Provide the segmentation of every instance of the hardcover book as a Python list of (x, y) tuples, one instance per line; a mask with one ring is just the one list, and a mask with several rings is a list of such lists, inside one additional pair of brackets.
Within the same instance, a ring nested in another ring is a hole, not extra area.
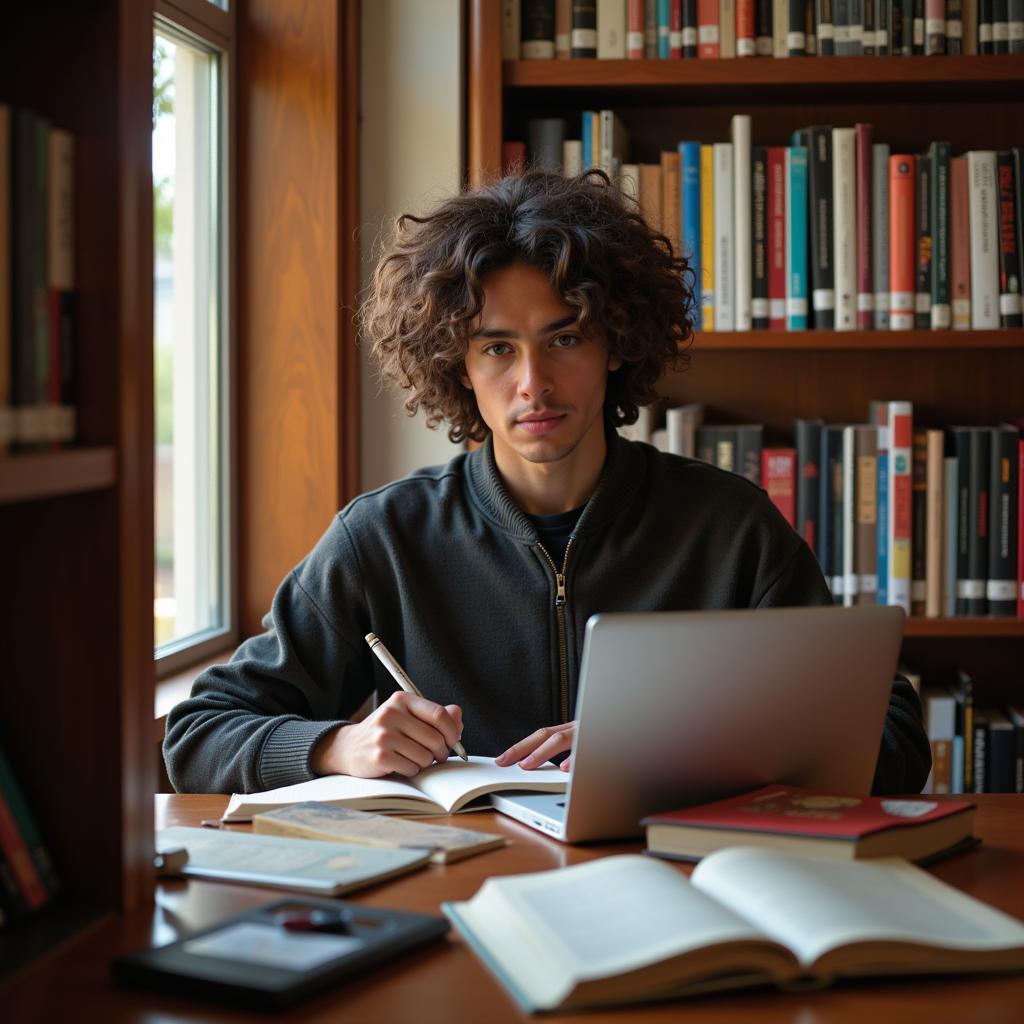
[(898, 856), (917, 861), (929, 860), (959, 849), (971, 842), (975, 806), (967, 801), (938, 803), (930, 800), (836, 795), (774, 784), (744, 795), (646, 818), (648, 852), (673, 859), (696, 860), (726, 846), (745, 845), (830, 858), (847, 859)]

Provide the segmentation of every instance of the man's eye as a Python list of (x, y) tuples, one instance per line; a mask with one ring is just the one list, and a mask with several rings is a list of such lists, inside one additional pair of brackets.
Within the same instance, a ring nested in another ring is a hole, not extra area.
[(557, 335), (553, 340), (553, 344), (562, 348), (568, 348), (578, 343), (579, 339), (578, 335), (569, 334)]
[(501, 356), (506, 354), (510, 351), (510, 347), (504, 343), (494, 343), (484, 348), (484, 354), (494, 356)]

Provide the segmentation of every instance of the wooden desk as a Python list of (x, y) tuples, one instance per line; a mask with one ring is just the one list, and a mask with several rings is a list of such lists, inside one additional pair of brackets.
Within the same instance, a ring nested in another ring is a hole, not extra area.
[[(108, 976), (111, 957), (151, 942), (164, 942), (281, 895), (271, 890), (217, 883), (176, 881), (159, 884), (156, 908), (119, 918), (108, 918), (85, 940), (37, 965), (0, 991), (0, 1019), (11, 1022), (78, 1020), (153, 1022), (272, 1019), (197, 1001), (115, 989)], [(791, 994), (768, 989), (642, 1008), (542, 1019), (595, 1023), (643, 1020), (719, 1022), (797, 1022), (801, 1024), (886, 1024), (890, 1021), (1020, 1023), (1024, 1018), (1024, 976), (845, 983), (822, 992)], [(455, 934), (448, 939), (298, 1006), (287, 1014), (289, 1021), (414, 1022), (418, 1024), (496, 1024), (527, 1019)], [(507, 835), (509, 846), (450, 866), (435, 866), (353, 896), (362, 903), (436, 913), (441, 900), (469, 898), (489, 875), (542, 870), (577, 863), (611, 853), (636, 851), (638, 843), (568, 848), (497, 814), (459, 817), (458, 823)], [(934, 866), (936, 876), (1018, 917), (1024, 919), (1024, 797), (993, 795), (978, 797), (977, 833), (985, 840), (981, 847)], [(214, 796), (157, 796), (157, 827), (194, 824), (220, 815), (227, 798)]]

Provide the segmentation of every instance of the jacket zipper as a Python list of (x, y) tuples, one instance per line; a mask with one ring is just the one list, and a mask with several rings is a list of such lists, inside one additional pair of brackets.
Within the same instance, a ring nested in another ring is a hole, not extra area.
[(565, 610), (566, 600), (566, 576), (568, 560), (575, 538), (570, 536), (564, 556), (561, 573), (543, 544), (538, 543), (539, 548), (547, 560), (555, 574), (556, 584), (556, 593), (555, 604), (558, 632), (560, 675), (561, 719), (563, 723), (569, 720), (568, 672)]

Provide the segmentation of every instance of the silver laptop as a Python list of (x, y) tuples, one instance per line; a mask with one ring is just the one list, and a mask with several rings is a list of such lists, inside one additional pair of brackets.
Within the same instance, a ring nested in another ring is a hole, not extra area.
[(492, 797), (496, 810), (568, 843), (640, 835), (639, 820), (647, 815), (741, 793), (763, 785), (781, 783), (845, 794), (867, 794), (871, 786), (901, 642), (903, 610), (895, 606), (832, 607), (594, 615), (585, 630), (570, 785), (564, 794), (505, 794)]

